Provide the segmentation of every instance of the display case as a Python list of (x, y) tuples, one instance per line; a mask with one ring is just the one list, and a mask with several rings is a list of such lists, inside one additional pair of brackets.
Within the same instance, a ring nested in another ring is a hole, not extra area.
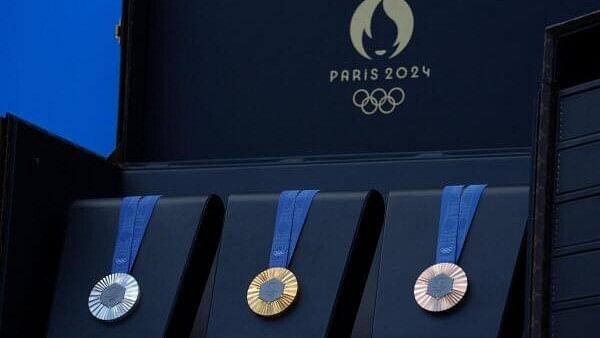
[[(159, 194), (172, 199), (219, 195), (231, 215), (245, 205), (242, 196), (266, 199), (254, 210), (260, 229), (266, 228), (273, 211), (273, 196), (287, 189), (316, 189), (340, 197), (355, 196), (344, 223), (359, 230), (358, 202), (380, 193), (390, 206), (389, 192), (441, 189), (446, 184), (485, 183), (494, 188), (524, 191), (530, 183), (531, 117), (535, 107), (543, 48), (541, 42), (544, 26), (591, 11), (599, 6), (595, 0), (484, 3), (470, 0), (460, 5), (435, 1), (373, 1), (327, 2), (311, 0), (302, 4), (131, 0), (125, 2), (120, 36), (122, 51), (119, 121), (117, 147), (109, 159), (103, 159), (10, 115), (3, 119), (4, 163), (0, 305), (0, 330), (5, 337), (39, 337), (48, 334), (71, 335), (54, 308), (62, 296), (60, 280), (71, 279), (67, 255), (75, 254), (72, 231), (82, 231), (68, 216), (83, 206), (125, 196)], [(321, 313), (319, 326), (339, 327), (339, 331), (318, 330), (323, 337), (335, 337), (336, 331), (359, 338), (372, 336), (380, 271), (385, 268), (385, 247), (369, 238), (367, 252), (376, 251), (371, 261), (358, 263), (359, 275), (338, 272), (327, 282), (338, 281), (338, 293), (328, 288), (328, 301), (318, 305), (333, 310), (329, 317)], [(191, 337), (235, 337), (219, 333), (222, 327), (233, 328), (250, 313), (224, 319), (220, 279), (221, 255), (228, 255), (229, 231), (248, 231), (239, 222), (226, 222), (224, 241), (199, 303)], [(350, 297), (342, 297), (352, 306), (331, 305), (345, 285), (356, 288)], [(498, 298), (519, 290), (528, 283), (514, 276)], [(354, 263), (347, 240), (337, 253)], [(523, 304), (506, 301), (510, 310), (525, 311)], [(515, 268), (526, 261), (526, 253), (511, 261)], [(284, 326), (293, 321), (292, 316), (271, 324)], [(520, 240), (511, 243), (511, 253), (517, 255)], [(523, 228), (514, 227), (513, 237), (523, 236)], [(105, 331), (89, 327), (91, 337)], [(348, 322), (340, 323), (332, 315), (338, 313)], [(243, 300), (244, 289), (232, 297)], [(296, 331), (291, 323), (286, 329), (289, 335)]]

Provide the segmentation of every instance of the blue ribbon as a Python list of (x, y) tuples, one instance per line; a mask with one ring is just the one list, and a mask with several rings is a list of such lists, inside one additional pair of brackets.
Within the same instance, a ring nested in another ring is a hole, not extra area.
[(436, 259), (436, 263), (442, 263), (447, 262), (456, 264), (460, 258), (464, 245), (478, 206), (482, 193), (486, 189), (486, 185), (470, 185), (466, 187), (461, 185), (459, 186), (448, 186), (443, 189), (442, 197)]
[(279, 200), (269, 263), (269, 267), (282, 267), (287, 268), (292, 258), (308, 214), (311, 205), (314, 198), (319, 190), (292, 190), (281, 192)]
[(137, 196), (133, 197), (125, 197), (122, 202), (119, 220), (119, 224), (117, 238), (113, 256), (111, 273), (130, 273), (135, 261), (144, 236), (154, 209), (160, 197), (161, 196)]

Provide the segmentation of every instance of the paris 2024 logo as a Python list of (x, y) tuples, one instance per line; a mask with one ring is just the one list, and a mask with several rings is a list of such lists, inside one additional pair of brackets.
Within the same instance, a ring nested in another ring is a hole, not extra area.
[(351, 41), (356, 51), (362, 56), (370, 60), (374, 58), (366, 50), (363, 42), (365, 35), (370, 39), (373, 39), (373, 35), (372, 24), (374, 15), (379, 6), (382, 6), (384, 14), (395, 24), (397, 33), (392, 45), (387, 49), (378, 49), (373, 52), (379, 57), (386, 56), (391, 59), (399, 55), (405, 49), (412, 37), (414, 30), (414, 16), (411, 8), (405, 0), (364, 0), (357, 8), (352, 17), (350, 25), (350, 35)]
[[(425, 65), (405, 64), (402, 59), (398, 57), (408, 46), (415, 33), (415, 16), (413, 10), (406, 0), (364, 0), (358, 4), (350, 19), (349, 34), (351, 45), (358, 54), (371, 65), (365, 67), (357, 68), (343, 68), (330, 70), (329, 79), (330, 84), (351, 85), (361, 84), (359, 88), (354, 88), (351, 103), (365, 115), (373, 115), (377, 113), (388, 115), (396, 111), (407, 99), (407, 94), (400, 82), (431, 77), (431, 68)], [(382, 29), (382, 24), (389, 29)]]

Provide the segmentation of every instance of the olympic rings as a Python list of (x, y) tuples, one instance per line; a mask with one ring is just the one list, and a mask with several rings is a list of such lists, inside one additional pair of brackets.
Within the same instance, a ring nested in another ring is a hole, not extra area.
[(363, 113), (367, 115), (372, 115), (378, 111), (386, 115), (392, 113), (396, 107), (402, 104), (405, 100), (405, 92), (402, 88), (394, 87), (388, 92), (382, 88), (378, 88), (369, 93), (369, 91), (365, 89), (360, 89), (354, 92), (353, 97), (353, 103), (356, 107), (360, 108)]

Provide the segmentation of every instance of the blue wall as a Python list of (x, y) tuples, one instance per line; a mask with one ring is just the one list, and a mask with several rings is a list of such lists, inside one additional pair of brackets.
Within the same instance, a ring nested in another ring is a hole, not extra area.
[(32, 0), (0, 0), (0, 112), (12, 112), (19, 116), (102, 155), (108, 155), (114, 147), (117, 116), (119, 70), (119, 47), (114, 37), (114, 27), (120, 16), (121, 0), (58, 0), (54, 1)]

